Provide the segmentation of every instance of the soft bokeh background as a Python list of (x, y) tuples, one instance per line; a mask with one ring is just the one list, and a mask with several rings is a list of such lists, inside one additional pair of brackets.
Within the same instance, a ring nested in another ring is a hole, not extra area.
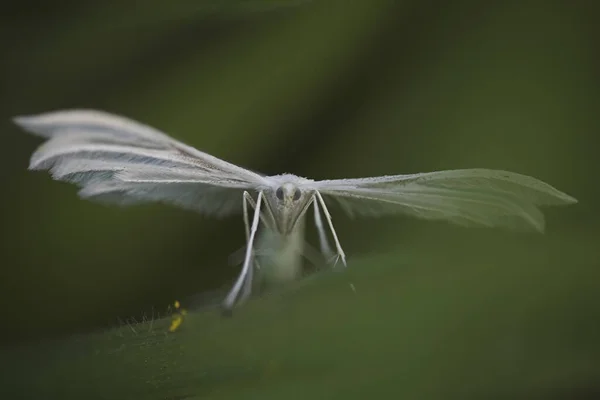
[[(353, 177), (475, 167), (504, 169), (535, 176), (576, 197), (581, 202), (573, 207), (548, 210), (546, 236), (466, 229), (402, 218), (353, 221), (334, 208), (335, 225), (350, 260), (385, 254), (415, 254), (414, 261), (437, 255), (426, 270), (441, 283), (449, 277), (445, 258), (468, 254), (473, 266), (493, 254), (513, 257), (505, 263), (526, 270), (530, 259), (548, 266), (548, 277), (560, 283), (559, 272), (577, 293), (578, 282), (599, 293), (598, 246), (600, 236), (598, 135), (600, 131), (600, 71), (598, 8), (595, 2), (470, 2), (369, 0), (345, 2), (234, 0), (182, 2), (25, 2), (12, 4), (1, 16), (0, 129), (3, 138), (2, 157), (0, 292), (3, 314), (1, 331), (6, 345), (114, 325), (120, 318), (166, 307), (175, 299), (228, 286), (238, 271), (227, 263), (227, 256), (244, 244), (242, 218), (217, 220), (161, 205), (116, 209), (78, 200), (75, 187), (52, 181), (46, 173), (27, 172), (28, 158), (41, 140), (18, 130), (10, 121), (11, 116), (75, 107), (96, 108), (128, 116), (158, 128), (195, 147), (239, 165), (269, 174), (288, 172), (317, 179)], [(495, 273), (477, 275), (483, 292), (494, 285)], [(580, 303), (569, 308), (568, 295), (560, 305), (576, 315)], [(583, 304), (600, 307), (600, 294)], [(510, 298), (512, 289), (508, 284), (500, 297)], [(536, 296), (536, 284), (525, 290)], [(576, 341), (578, 328), (568, 338)], [(463, 290), (457, 278), (456, 292)]]

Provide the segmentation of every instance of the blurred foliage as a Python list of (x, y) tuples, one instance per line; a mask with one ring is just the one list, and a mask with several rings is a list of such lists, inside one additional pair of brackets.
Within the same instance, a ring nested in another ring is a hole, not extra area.
[[(276, 330), (250, 307), (229, 323), (203, 314), (187, 327), (191, 343), (201, 342), (201, 331), (231, 324), (222, 345), (193, 350), (203, 365), (192, 373), (190, 357), (177, 373), (185, 375), (224, 368), (217, 363), (261, 369), (236, 351), (237, 336), (253, 327), (248, 335), (282, 338), (279, 347), (258, 343), (254, 351), (293, 358), (296, 350), (306, 358), (288, 366), (307, 369), (268, 382), (272, 391), (299, 392), (304, 374), (325, 375), (311, 387), (343, 393), (351, 387), (328, 386), (327, 377), (364, 376), (365, 381), (396, 380), (394, 359), (402, 372), (430, 349), (433, 331), (447, 332), (448, 324), (464, 327), (454, 333), (455, 346), (429, 360), (439, 369), (414, 369), (397, 383), (451, 382), (458, 386), (472, 373), (484, 376), (485, 352), (470, 357), (459, 354), (468, 344), (479, 350), (506, 335), (490, 317), (477, 323), (461, 325), (476, 303), (482, 313), (497, 313), (511, 319), (525, 295), (535, 298), (544, 313), (515, 316), (506, 340), (521, 340), (515, 358), (523, 351), (523, 368), (539, 369), (551, 355), (532, 338), (561, 338), (569, 342), (539, 376), (538, 385), (552, 387), (545, 379), (575, 375), (580, 352), (585, 353), (589, 331), (583, 324), (599, 304), (597, 267), (600, 212), (592, 207), (600, 201), (596, 180), (600, 101), (597, 8), (594, 2), (427, 2), (378, 0), (355, 2), (235, 0), (184, 2), (27, 2), (11, 4), (0, 18), (1, 73), (0, 126), (5, 139), (1, 173), (3, 183), (0, 293), (5, 312), (2, 330), (7, 348), (13, 343), (114, 325), (118, 316), (140, 315), (193, 294), (228, 286), (238, 270), (227, 265), (227, 256), (244, 244), (242, 218), (218, 220), (159, 205), (117, 209), (78, 200), (75, 187), (51, 181), (47, 174), (27, 172), (28, 158), (40, 141), (16, 129), (10, 121), (11, 116), (74, 107), (98, 108), (125, 115), (156, 127), (193, 146), (240, 165), (269, 174), (288, 172), (317, 179), (420, 172), (467, 167), (499, 168), (535, 176), (580, 199), (574, 207), (548, 210), (547, 235), (524, 235), (484, 230), (469, 230), (398, 217), (375, 221), (347, 219), (339, 208), (333, 210), (337, 230), (351, 263), (363, 257), (348, 273), (361, 275), (368, 301), (352, 300), (347, 304), (326, 284), (301, 307), (303, 318), (287, 312), (278, 313)], [(434, 256), (440, 243), (457, 254), (468, 253), (471, 260), (461, 263)], [(344, 308), (355, 320), (332, 319), (329, 332), (316, 327)], [(413, 335), (413, 339), (397, 344), (411, 354), (390, 352), (393, 335)], [(422, 304), (432, 316), (427, 326), (410, 323)], [(496, 288), (497, 273), (530, 274), (526, 285), (506, 277)], [(342, 334), (353, 328), (359, 349), (341, 356), (352, 342)], [(466, 291), (470, 302), (451, 303), (448, 315), (444, 303)], [(415, 282), (403, 276), (423, 269), (428, 281)], [(371, 362), (387, 372), (378, 378), (367, 372)], [(569, 295), (545, 291), (545, 278)], [(516, 372), (486, 377), (514, 382)], [(492, 250), (509, 253), (511, 258), (489, 259)], [(496, 267), (475, 272), (480, 259)], [(554, 308), (566, 319), (548, 322)], [(509, 359), (505, 365), (508, 372), (519, 359)], [(127, 365), (140, 369), (136, 355)], [(27, 366), (33, 359), (17, 352)], [(480, 327), (492, 336), (477, 337)], [(378, 320), (374, 302), (383, 306)], [(398, 292), (385, 285), (399, 282)], [(496, 295), (493, 306), (484, 299)], [(406, 263), (407, 254), (419, 255)]]
[[(0, 393), (18, 393), (19, 398), (104, 399), (294, 399), (317, 398), (339, 399), (388, 398), (431, 399), (558, 399), (597, 398), (600, 357), (600, 309), (592, 300), (597, 297), (597, 268), (589, 263), (590, 240), (566, 235), (551, 239), (552, 248), (514, 243), (502, 250), (493, 245), (483, 245), (488, 257), (459, 252), (445, 244), (429, 246), (436, 254), (418, 248), (358, 260), (344, 273), (326, 272), (293, 288), (254, 300), (231, 318), (222, 318), (215, 312), (189, 313), (176, 333), (167, 333), (169, 318), (124, 323), (121, 327), (100, 333), (81, 335), (1, 350), (2, 360), (12, 360), (1, 364), (0, 371), (7, 380)], [(530, 255), (525, 261), (518, 255), (526, 246)]]

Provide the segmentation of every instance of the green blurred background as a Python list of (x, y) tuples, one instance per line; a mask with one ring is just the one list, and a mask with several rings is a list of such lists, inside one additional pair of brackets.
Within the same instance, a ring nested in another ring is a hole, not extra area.
[[(521, 272), (533, 265), (553, 282), (569, 282), (569, 290), (577, 294), (584, 285), (590, 297), (570, 305), (568, 295), (558, 303), (569, 314), (590, 321), (580, 304), (590, 307), (591, 315), (600, 316), (600, 279), (598, 241), (600, 237), (598, 133), (600, 129), (600, 67), (596, 2), (469, 2), (372, 0), (347, 2), (234, 0), (182, 2), (23, 2), (10, 5), (0, 18), (1, 71), (0, 126), (4, 141), (2, 163), (0, 295), (3, 313), (1, 334), (6, 345), (112, 326), (121, 318), (164, 308), (174, 300), (227, 286), (238, 272), (226, 259), (244, 243), (241, 217), (218, 220), (160, 205), (117, 209), (79, 200), (74, 186), (52, 181), (46, 173), (27, 172), (28, 158), (41, 141), (17, 129), (9, 119), (15, 115), (78, 107), (103, 109), (142, 121), (210, 154), (267, 174), (287, 172), (316, 179), (341, 178), (477, 167), (504, 169), (535, 176), (579, 199), (573, 207), (547, 210), (547, 235), (535, 235), (462, 228), (399, 217), (376, 220), (351, 220), (339, 209), (333, 209), (336, 228), (351, 263), (356, 258), (367, 271), (371, 256), (390, 255), (383, 264), (404, 261), (380, 282), (402, 278), (403, 268), (415, 275), (425, 260), (432, 285), (448, 283), (448, 268), (456, 264), (473, 266), (503, 257), (497, 268), (515, 272), (515, 285)], [(479, 273), (476, 286), (484, 293), (495, 286), (495, 269), (488, 274)], [(528, 282), (524, 292), (536, 297), (537, 278)], [(513, 288), (508, 280), (498, 296), (510, 298)], [(540, 307), (553, 301), (546, 292), (540, 291)], [(459, 271), (452, 292), (464, 291)], [(600, 333), (598, 322), (580, 331)], [(565, 337), (575, 340), (581, 329), (574, 329)]]

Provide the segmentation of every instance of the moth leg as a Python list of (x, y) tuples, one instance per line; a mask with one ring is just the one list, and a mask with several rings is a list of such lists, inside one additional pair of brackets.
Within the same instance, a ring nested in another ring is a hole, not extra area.
[[(241, 295), (238, 301), (241, 303), (245, 302), (250, 296), (252, 292), (253, 281), (254, 271), (254, 265), (257, 269), (261, 269), (256, 259), (256, 253), (255, 251), (251, 258), (251, 266), (248, 271), (248, 273), (244, 282)], [(245, 229), (246, 238), (246, 242), (249, 246), (250, 233), (250, 229), (248, 213), (248, 203), (250, 203), (256, 213), (256, 205), (248, 192), (244, 190), (243, 197), (243, 214)]]
[(226, 311), (231, 311), (249, 273), (249, 271), (252, 267), (252, 262), (253, 258), (252, 255), (253, 245), (260, 219), (260, 210), (263, 193), (259, 192), (256, 203), (252, 224), (250, 229), (244, 262), (240, 273), (234, 285), (224, 300), (223, 307)]
[(318, 199), (322, 207), (335, 243), (337, 254), (334, 265), (337, 264), (338, 259), (341, 259), (344, 266), (347, 266), (346, 261), (345, 254), (338, 240), (337, 235), (333, 226), (332, 220), (331, 216), (321, 195), (317, 190), (315, 195)]
[[(261, 222), (270, 229), (273, 230), (275, 225), (275, 220), (272, 212), (270, 208), (269, 208), (266, 203), (263, 212), (265, 209), (267, 213), (262, 213), (261, 211), (260, 218)], [(256, 203), (250, 194), (246, 191), (244, 191), (243, 198), (245, 203), (249, 204), (252, 209), (256, 210)], [(247, 205), (244, 205), (244, 210), (247, 210)], [(246, 229), (248, 229), (248, 224), (246, 221)]]
[(324, 255), (327, 260), (331, 259), (334, 255), (329, 243), (327, 237), (326, 233), (324, 229), (323, 223), (319, 209), (318, 201), (315, 199), (313, 199), (314, 213), (315, 226), (316, 226), (318, 232), (321, 251)]

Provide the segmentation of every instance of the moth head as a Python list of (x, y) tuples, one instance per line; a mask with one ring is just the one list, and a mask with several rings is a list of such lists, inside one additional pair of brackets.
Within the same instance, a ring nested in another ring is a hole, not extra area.
[(275, 196), (278, 201), (284, 204), (290, 205), (301, 200), (303, 194), (302, 193), (301, 189), (292, 183), (286, 182), (280, 186), (275, 189)]
[(313, 195), (312, 191), (306, 189), (292, 182), (285, 182), (273, 188), (269, 196), (267, 196), (267, 202), (275, 220), (275, 224), (280, 234), (287, 234), (292, 231), (312, 201)]

